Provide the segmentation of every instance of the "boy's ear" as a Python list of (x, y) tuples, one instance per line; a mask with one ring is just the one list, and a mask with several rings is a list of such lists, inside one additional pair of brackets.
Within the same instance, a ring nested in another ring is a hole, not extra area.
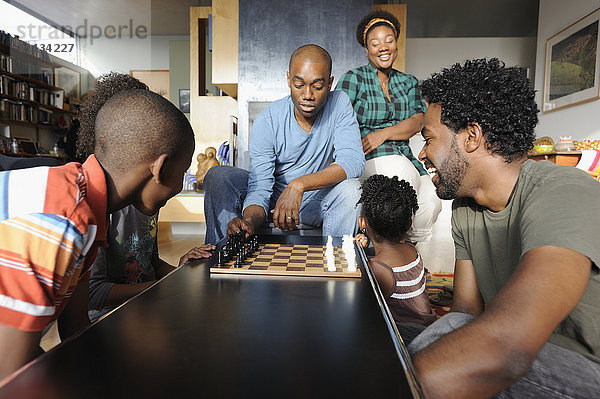
[(162, 176), (164, 176), (165, 170), (165, 163), (168, 157), (167, 154), (162, 154), (157, 158), (151, 162), (150, 166), (150, 171), (152, 175), (152, 180), (157, 184), (161, 184), (162, 180)]

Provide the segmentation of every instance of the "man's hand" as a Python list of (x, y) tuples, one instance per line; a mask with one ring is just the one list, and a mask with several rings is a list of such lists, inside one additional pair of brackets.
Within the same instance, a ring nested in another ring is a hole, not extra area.
[(276, 228), (284, 230), (293, 230), (299, 222), (299, 210), (301, 203), (304, 190), (297, 181), (293, 180), (288, 185), (277, 200), (275, 207), (271, 212), (273, 215), (273, 223)]
[(208, 258), (212, 255), (211, 251), (215, 250), (215, 245), (211, 244), (204, 244), (200, 246), (192, 248), (189, 252), (182, 256), (179, 261), (178, 267), (181, 266), (191, 259)]
[(367, 154), (376, 149), (386, 141), (386, 138), (383, 131), (381, 130), (370, 133), (362, 138), (363, 153)]
[(227, 232), (227, 238), (231, 234), (239, 233), (242, 229), (246, 231), (246, 238), (247, 238), (254, 234), (254, 226), (249, 222), (241, 218), (234, 218), (228, 223)]

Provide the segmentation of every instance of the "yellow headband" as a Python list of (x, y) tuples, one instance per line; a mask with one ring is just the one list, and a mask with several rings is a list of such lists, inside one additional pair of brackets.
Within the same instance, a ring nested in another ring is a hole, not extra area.
[(363, 42), (366, 48), (367, 44), (366, 39), (367, 34), (370, 28), (374, 25), (378, 23), (385, 23), (389, 25), (392, 29), (394, 33), (395, 37), (397, 34), (397, 32), (395, 27), (392, 22), (386, 19), (382, 18), (375, 18), (371, 20), (370, 20), (368, 24), (365, 27), (363, 33)]

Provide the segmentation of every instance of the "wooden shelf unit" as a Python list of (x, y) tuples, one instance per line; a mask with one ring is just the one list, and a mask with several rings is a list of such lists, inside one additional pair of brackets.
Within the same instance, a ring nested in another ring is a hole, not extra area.
[[(15, 43), (13, 38), (10, 45), (0, 42), (0, 53), (2, 60), (0, 71), (0, 125), (9, 126), (9, 137), (25, 136), (38, 143), (42, 142), (48, 145), (57, 139), (53, 136), (47, 136), (51, 130), (58, 128), (64, 118), (70, 119), (78, 114), (74, 111), (62, 108), (65, 98), (63, 89), (54, 85), (55, 69), (63, 66), (50, 60), (50, 55), (45, 51), (19, 41)], [(36, 131), (28, 131), (15, 126), (22, 126), (31, 128)]]
[(543, 153), (531, 154), (527, 157), (536, 161), (547, 160), (554, 163), (558, 165), (565, 165), (576, 166), (581, 158), (581, 151), (552, 151), (547, 153)]

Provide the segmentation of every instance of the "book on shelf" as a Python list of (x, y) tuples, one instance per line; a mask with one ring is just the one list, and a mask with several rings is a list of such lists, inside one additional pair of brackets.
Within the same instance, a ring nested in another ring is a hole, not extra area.
[(50, 104), (57, 108), (63, 109), (64, 103), (64, 91), (62, 90), (55, 90), (57, 91), (52, 91), (53, 102)]
[(19, 36), (13, 35), (2, 30), (0, 30), (0, 43), (10, 47), (18, 51), (47, 62), (50, 62), (50, 58), (49, 53), (41, 49), (36, 46), (20, 40)]

